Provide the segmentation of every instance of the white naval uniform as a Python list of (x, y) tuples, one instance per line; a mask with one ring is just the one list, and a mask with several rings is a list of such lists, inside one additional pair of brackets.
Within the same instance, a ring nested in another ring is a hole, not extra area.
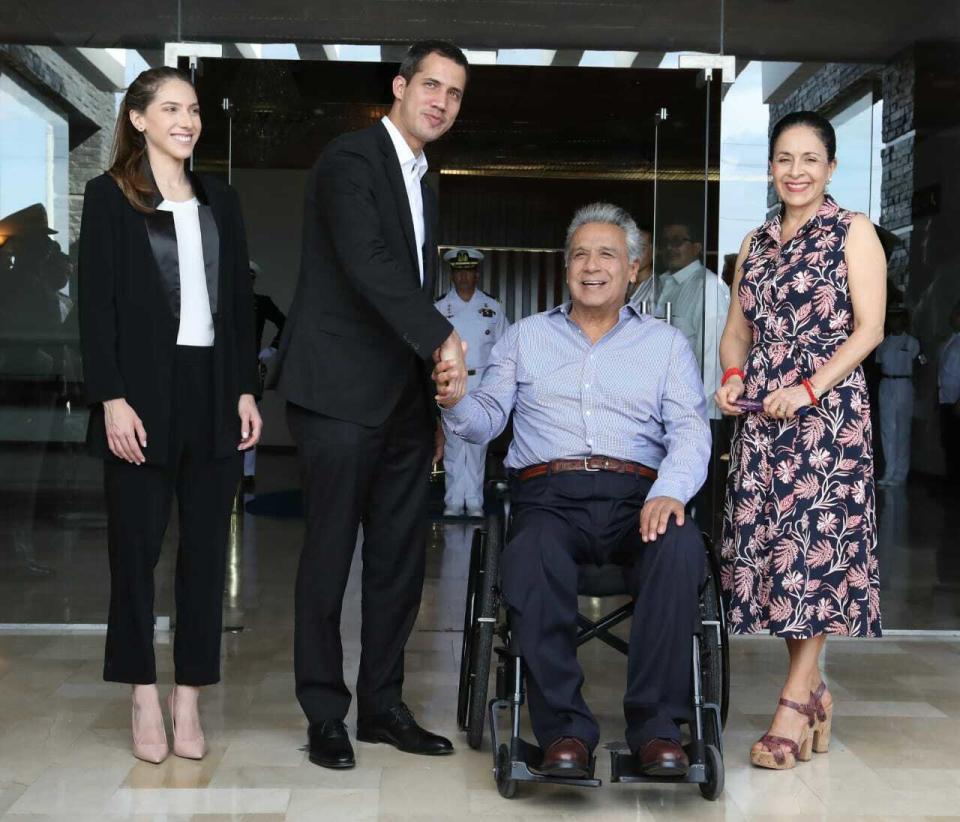
[(883, 483), (900, 484), (906, 480), (910, 465), (911, 426), (914, 401), (913, 364), (920, 352), (919, 342), (911, 335), (905, 334), (888, 335), (876, 350), (875, 359), (881, 371), (881, 380), (879, 388), (879, 407), (881, 438), (886, 465), (884, 475), (879, 481)]
[[(468, 390), (473, 390), (480, 384), (494, 343), (504, 334), (509, 324), (499, 303), (477, 288), (468, 303), (460, 298), (455, 289), (451, 290), (435, 304), (439, 312), (450, 320), (462, 340), (467, 342), (466, 362), (468, 370), (476, 373), (468, 375)], [(470, 509), (482, 509), (485, 460), (487, 446), (468, 443), (454, 434), (444, 425), (446, 440), (443, 459), (446, 483), (444, 508), (461, 511), (465, 506)]]
[(654, 283), (654, 276), (652, 273), (648, 278), (639, 284), (634, 290), (629, 301), (638, 311), (642, 311), (643, 303), (646, 303), (646, 313), (653, 315), (655, 313), (656, 305), (653, 299)]
[(704, 267), (698, 259), (678, 271), (659, 275), (656, 316), (665, 317), (667, 302), (672, 305), (672, 325), (682, 332), (689, 342), (701, 371), (707, 403), (708, 418), (718, 421), (722, 416), (714, 399), (714, 394), (720, 385), (722, 373), (719, 360), (719, 343), (729, 310), (730, 289), (714, 272)]

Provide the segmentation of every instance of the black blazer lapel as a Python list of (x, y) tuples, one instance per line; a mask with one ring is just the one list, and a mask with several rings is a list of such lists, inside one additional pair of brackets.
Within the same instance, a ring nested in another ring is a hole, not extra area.
[(211, 205), (206, 190), (200, 177), (191, 171), (189, 175), (192, 187), (199, 203), (198, 210), (208, 298), (212, 317), (217, 319), (220, 273), (220, 263), (219, 252), (220, 248), (218, 224), (216, 218), (216, 212)]
[[(171, 312), (179, 320), (181, 304), (181, 292), (178, 248), (174, 216), (172, 212), (157, 210), (144, 216), (149, 241)], [(190, 172), (191, 185), (198, 200), (198, 212), (208, 298), (212, 317), (217, 318), (219, 290), (219, 232), (214, 210), (211, 206), (199, 177)], [(158, 192), (155, 198), (154, 208), (163, 201)]]
[(421, 194), (424, 205), (424, 214), (425, 236), (424, 247), (421, 251), (423, 258), (423, 268), (424, 272), (423, 289), (429, 296), (433, 297), (436, 274), (436, 259), (434, 235), (437, 221), (437, 209), (433, 191), (421, 180)]
[(153, 213), (144, 215), (144, 219), (151, 248), (161, 280), (161, 284), (167, 296), (169, 307), (174, 318), (179, 319), (181, 299), (178, 247), (173, 213), (156, 209)]
[(201, 204), (198, 209), (208, 297), (212, 317), (216, 319), (218, 310), (219, 276), (219, 233), (214, 211), (211, 206)]
[(406, 239), (411, 261), (414, 267), (414, 273), (419, 281), (419, 270), (418, 255), (409, 199), (405, 185), (398, 157), (390, 135), (387, 131), (386, 126), (381, 123), (373, 127), (378, 129), (378, 140), (384, 159), (388, 179), (398, 204), (398, 216)]

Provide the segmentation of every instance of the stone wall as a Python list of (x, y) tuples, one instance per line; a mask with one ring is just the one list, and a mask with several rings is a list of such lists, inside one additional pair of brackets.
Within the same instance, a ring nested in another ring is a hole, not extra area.
[[(915, 85), (914, 52), (909, 48), (885, 65), (831, 63), (825, 65), (783, 101), (769, 106), (770, 128), (782, 116), (795, 110), (813, 110), (830, 117), (872, 87), (883, 96), (882, 140), (886, 145), (882, 151), (881, 205), (880, 225), (894, 232), (901, 242), (888, 263), (888, 276), (901, 289), (906, 288), (910, 255), (910, 245), (913, 228), (912, 201), (914, 189), (914, 113)], [(768, 204), (774, 206), (777, 197), (770, 187)]]
[(100, 90), (52, 48), (43, 46), (27, 46), (12, 44), (0, 44), (0, 69), (13, 73), (35, 94), (66, 114), (70, 133), (69, 183), (70, 244), (73, 248), (78, 235), (83, 193), (86, 182), (101, 173), (108, 165), (115, 115), (115, 97), (113, 92)]

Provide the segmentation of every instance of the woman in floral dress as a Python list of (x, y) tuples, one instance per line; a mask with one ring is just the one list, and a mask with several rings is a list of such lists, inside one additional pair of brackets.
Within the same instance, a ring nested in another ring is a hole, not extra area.
[(870, 637), (880, 635), (880, 622), (871, 426), (867, 389), (860, 363), (883, 340), (886, 270), (884, 254), (872, 224), (864, 215), (843, 210), (825, 191), (836, 166), (834, 130), (827, 119), (808, 111), (785, 116), (773, 129), (770, 144), (770, 173), (782, 204), (779, 213), (745, 238), (738, 258), (734, 294), (719, 350), (725, 377), (715, 399), (723, 413), (739, 416), (732, 449), (724, 516), (722, 584), (729, 601), (729, 625), (735, 633), (768, 633), (785, 638), (791, 664), (770, 729), (751, 749), (751, 762), (762, 767), (788, 768), (829, 746), (832, 701), (820, 674), (819, 660), (827, 635)]

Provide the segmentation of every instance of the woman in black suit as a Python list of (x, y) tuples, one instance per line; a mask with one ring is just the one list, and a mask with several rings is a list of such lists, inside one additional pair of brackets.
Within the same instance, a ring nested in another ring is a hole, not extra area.
[(205, 750), (198, 709), (199, 687), (219, 682), (221, 608), (231, 502), (240, 479), (241, 452), (257, 444), (262, 423), (253, 398), (257, 385), (253, 306), (244, 229), (237, 194), (222, 182), (190, 173), (185, 166), (202, 131), (197, 97), (188, 77), (173, 68), (147, 69), (131, 84), (120, 107), (110, 171), (87, 183), (79, 244), (79, 305), (86, 397), (91, 406), (87, 445), (104, 460), (111, 587), (104, 679), (133, 684), (133, 749), (136, 757), (158, 763), (169, 753), (158, 694), (153, 646), (153, 579), (174, 494), (178, 497), (180, 536), (176, 570), (175, 684), (168, 698), (176, 755), (201, 759)]

